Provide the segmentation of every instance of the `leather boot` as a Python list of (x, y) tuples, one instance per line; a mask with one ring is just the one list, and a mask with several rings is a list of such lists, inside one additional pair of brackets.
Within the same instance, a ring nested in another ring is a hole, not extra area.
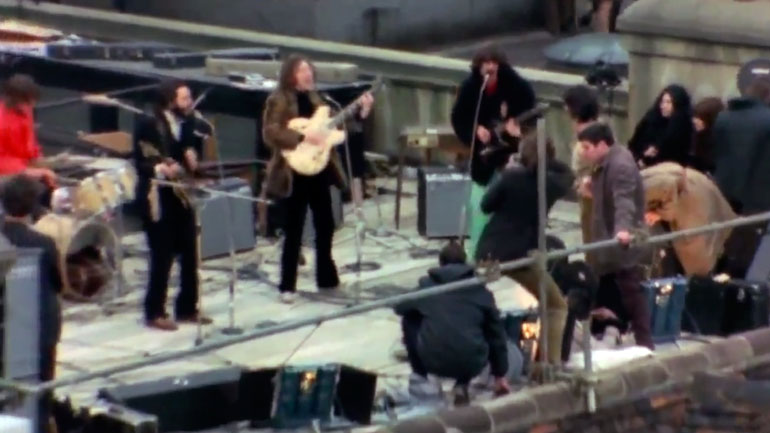
[(552, 365), (560, 365), (562, 361), (562, 343), (564, 330), (567, 318), (567, 310), (560, 310), (548, 309), (546, 314), (547, 318), (547, 355), (548, 357), (547, 362)]

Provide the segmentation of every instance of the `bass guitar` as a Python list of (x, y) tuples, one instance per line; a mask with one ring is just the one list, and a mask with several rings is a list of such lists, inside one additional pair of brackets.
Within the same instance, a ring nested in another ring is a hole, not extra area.
[[(513, 137), (508, 134), (505, 129), (506, 122), (501, 120), (492, 124), (490, 131), (493, 140), (481, 151), (482, 158), (493, 154), (497, 154), (501, 152), (516, 152), (518, 147), (519, 137)], [(514, 118), (515, 122), (519, 125), (539, 116), (549, 108), (548, 104), (542, 103), (520, 114)]]
[[(322, 133), (325, 137), (323, 143), (318, 145), (303, 141), (293, 149), (282, 151), (282, 155), (292, 169), (301, 174), (309, 176), (321, 172), (329, 162), (333, 148), (343, 142), (346, 137), (345, 131), (337, 129), (360, 108), (360, 98), (356, 100), (334, 116), (330, 117), (331, 111), (328, 105), (318, 107), (311, 118), (295, 118), (289, 121), (287, 127), (302, 134), (312, 130)], [(367, 92), (376, 93), (382, 85), (382, 80), (378, 78)]]

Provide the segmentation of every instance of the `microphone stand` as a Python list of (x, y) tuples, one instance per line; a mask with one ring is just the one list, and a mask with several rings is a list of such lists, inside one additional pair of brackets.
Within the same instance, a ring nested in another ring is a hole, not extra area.
[[(238, 335), (243, 333), (243, 329), (235, 325), (235, 290), (237, 282), (237, 268), (235, 252), (235, 243), (232, 231), (232, 227), (234, 223), (234, 211), (232, 207), (232, 197), (225, 197), (226, 204), (225, 209), (225, 214), (229, 247), (230, 269), (229, 295), (228, 306), (229, 326), (225, 327), (221, 332), (226, 335)], [(224, 185), (225, 178), (221, 155), (218, 144), (214, 146), (216, 158), (218, 162), (217, 165), (220, 185)], [(216, 138), (215, 127), (201, 115), (199, 116), (194, 116), (194, 119), (199, 120), (207, 124), (211, 131), (211, 135), (201, 134), (204, 138)], [(201, 94), (194, 104), (193, 108), (197, 107), (209, 93), (211, 89), (211, 87)]]
[[(365, 225), (363, 221), (362, 211), (358, 205), (354, 203), (356, 207), (356, 215), (357, 221), (354, 228), (354, 236), (357, 260), (355, 264), (344, 266), (356, 272), (356, 304), (360, 303), (361, 290), (360, 283), (361, 272), (363, 268), (362, 255), (362, 245)], [(354, 184), (352, 174), (352, 165), (350, 155), (350, 150), (348, 137), (349, 133), (346, 122), (341, 122), (345, 132), (344, 147), (345, 147), (346, 163), (347, 170), (351, 180), (351, 200), (355, 202), (353, 195)], [(336, 107), (340, 112), (344, 110), (341, 105), (329, 95), (319, 91), (322, 98)], [(374, 263), (367, 266), (377, 269), (378, 265)]]
[[(483, 97), (483, 93), (487, 85), (490, 75), (485, 73), (482, 84), (480, 88), (477, 102), (471, 134), (472, 134), (470, 150), (470, 156), (466, 173), (470, 178), (474, 159), (479, 115), (481, 102)], [(473, 181), (472, 177), (468, 184), (465, 203), (462, 209), (460, 217), (460, 232), (458, 233), (460, 240), (460, 244), (463, 248), (465, 245), (465, 239), (468, 228), (468, 205), (469, 207)]]

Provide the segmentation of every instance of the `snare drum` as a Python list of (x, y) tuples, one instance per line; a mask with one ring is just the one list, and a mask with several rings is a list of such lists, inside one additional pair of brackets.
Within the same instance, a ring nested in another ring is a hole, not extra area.
[(135, 198), (137, 179), (137, 174), (133, 166), (128, 164), (118, 170), (117, 171), (117, 176), (118, 182), (122, 190), (122, 195), (124, 202), (132, 202)]
[(49, 236), (55, 241), (60, 257), (60, 268), (64, 294), (79, 300), (90, 300), (99, 296), (115, 273), (115, 251), (118, 240), (113, 230), (108, 226), (93, 220), (83, 221), (69, 215), (58, 215), (49, 213), (36, 222), (33, 229)]
[(81, 180), (75, 190), (75, 194), (72, 207), (74, 212), (80, 216), (90, 216), (101, 212), (105, 210), (105, 203), (95, 176)]
[(122, 189), (118, 183), (118, 179), (116, 173), (110, 172), (103, 172), (94, 176), (96, 184), (99, 188), (105, 206), (110, 209), (115, 209), (118, 205), (122, 204)]

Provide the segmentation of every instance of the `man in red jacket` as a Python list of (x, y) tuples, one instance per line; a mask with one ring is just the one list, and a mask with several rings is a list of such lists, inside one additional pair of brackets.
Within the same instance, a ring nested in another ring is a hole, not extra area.
[(0, 176), (5, 176), (22, 173), (39, 180), (44, 183), (50, 188), (54, 188), (56, 177), (52, 170), (41, 167), (36, 167), (36, 162), (42, 155), (36, 136), (34, 124), (33, 107), (39, 96), (39, 88), (31, 77), (21, 74), (15, 74), (6, 81), (3, 86), (3, 96), (0, 105)]

